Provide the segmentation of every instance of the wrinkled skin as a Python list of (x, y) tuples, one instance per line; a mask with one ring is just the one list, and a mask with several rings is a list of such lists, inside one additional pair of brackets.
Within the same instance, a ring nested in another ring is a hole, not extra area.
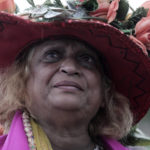
[[(93, 144), (88, 134), (88, 127), (90, 120), (94, 117), (97, 112), (99, 108), (103, 106), (103, 86), (100, 64), (98, 60), (98, 55), (91, 49), (85, 46), (83, 43), (71, 40), (54, 40), (52, 41), (47, 41), (39, 45), (34, 48), (34, 53), (30, 65), (31, 72), (29, 78), (27, 82), (27, 92), (29, 96), (29, 100), (26, 102), (27, 108), (32, 115), (37, 120), (51, 140), (52, 145), (54, 149), (59, 149), (58, 147), (61, 147), (61, 149), (67, 149), (68, 144), (74, 148), (79, 149), (83, 149), (88, 145), (87, 149), (91, 149)], [(57, 144), (54, 142), (57, 140)]]

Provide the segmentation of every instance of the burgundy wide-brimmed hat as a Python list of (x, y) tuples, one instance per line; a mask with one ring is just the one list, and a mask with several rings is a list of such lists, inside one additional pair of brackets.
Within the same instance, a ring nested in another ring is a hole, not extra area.
[(47, 22), (33, 22), (29, 20), (26, 20), (20, 17), (1, 12), (0, 15), (0, 67), (5, 68), (13, 63), (20, 52), (22, 52), (26, 46), (31, 44), (34, 42), (45, 39), (55, 37), (72, 37), (78, 39), (87, 43), (96, 49), (104, 56), (105, 60), (105, 65), (107, 69), (107, 73), (109, 77), (114, 83), (117, 90), (124, 95), (129, 98), (130, 102), (131, 109), (133, 113), (135, 118), (135, 122), (138, 122), (146, 113), (150, 106), (150, 61), (149, 57), (144, 54), (141, 48), (122, 32), (116, 28), (106, 23), (97, 20), (85, 20), (81, 19), (75, 20), (71, 19)]

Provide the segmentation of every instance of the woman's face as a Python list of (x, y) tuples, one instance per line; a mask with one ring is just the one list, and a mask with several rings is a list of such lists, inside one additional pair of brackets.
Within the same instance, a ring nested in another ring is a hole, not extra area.
[(102, 79), (100, 70), (100, 66), (97, 54), (91, 49), (85, 46), (83, 43), (72, 40), (54, 40), (52, 41), (46, 41), (39, 45), (34, 47), (34, 53), (30, 63), (30, 70), (31, 70), (27, 84), (27, 92), (29, 96), (30, 102), (29, 100), (26, 102), (28, 109), (32, 115), (39, 119), (41, 119), (44, 115), (45, 119), (46, 119), (59, 114), (58, 111), (64, 112), (69, 114), (77, 112), (82, 119), (82, 113), (86, 119), (89, 120), (95, 115), (102, 103), (103, 95), (102, 83)]

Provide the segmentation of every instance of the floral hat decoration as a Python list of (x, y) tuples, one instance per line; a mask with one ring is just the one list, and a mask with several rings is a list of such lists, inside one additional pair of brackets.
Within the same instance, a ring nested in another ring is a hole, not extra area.
[[(128, 1), (126, 0), (71, 0), (67, 1), (66, 7), (65, 5), (64, 7), (60, 0), (55, 0), (53, 4), (50, 0), (46, 0), (41, 6), (35, 6), (34, 1), (32, 0), (26, 0), (33, 6), (30, 8), (25, 10), (25, 12), (19, 15), (23, 15), (25, 19), (31, 19), (38, 22), (41, 21), (51, 21), (51, 20), (67, 18), (74, 19), (84, 19), (91, 20), (89, 19), (99, 20), (108, 23), (122, 31), (125, 34), (129, 35), (129, 36), (136, 44), (142, 48), (143, 52), (147, 55), (150, 49), (150, 37), (149, 33), (150, 33), (149, 29), (150, 21), (150, 0), (149, 0), (145, 2), (135, 11), (129, 5)], [(128, 14), (129, 9), (130, 9), (134, 12)], [(15, 8), (14, 5), (13, 8)]]
[[(25, 48), (34, 42), (48, 38), (53, 39), (59, 37), (69, 37), (81, 40), (95, 48), (104, 58), (103, 65), (106, 67), (105, 72), (115, 85), (115, 89), (130, 99), (130, 105), (136, 122), (138, 122), (146, 113), (150, 106), (150, 60), (148, 56), (150, 49), (150, 1), (145, 2), (141, 7), (134, 11), (129, 5), (128, 0), (69, 0), (63, 3), (59, 0), (47, 0), (41, 5), (35, 5), (34, 0), (27, 0), (31, 6), (23, 12), (19, 12), (17, 7), (12, 0), (4, 0), (0, 2), (0, 10), (1, 8), (0, 17), (0, 67), (5, 68), (13, 63), (20, 52), (24, 51)], [(128, 13), (129, 8), (134, 12)], [(11, 14), (13, 9), (15, 12)]]

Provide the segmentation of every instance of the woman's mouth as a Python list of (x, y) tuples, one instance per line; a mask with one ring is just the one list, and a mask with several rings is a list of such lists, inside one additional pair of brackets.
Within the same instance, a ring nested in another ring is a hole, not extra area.
[(79, 90), (83, 91), (83, 89), (80, 84), (76, 83), (78, 82), (70, 81), (59, 81), (61, 82), (57, 82), (54, 86), (56, 88), (67, 90), (72, 90), (70, 91), (75, 90)]

